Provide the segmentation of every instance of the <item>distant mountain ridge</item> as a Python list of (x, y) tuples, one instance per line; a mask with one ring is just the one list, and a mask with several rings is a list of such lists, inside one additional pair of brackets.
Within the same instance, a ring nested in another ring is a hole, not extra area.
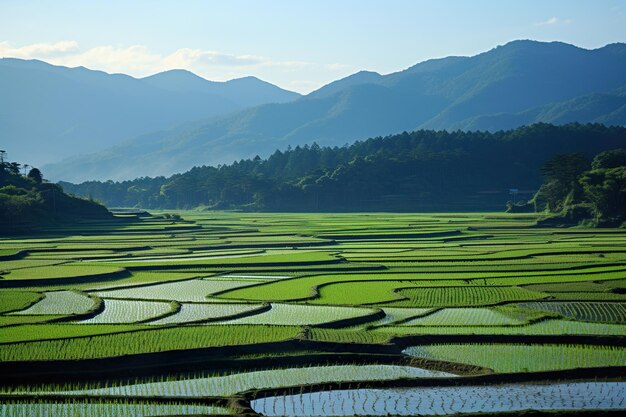
[(266, 156), (275, 150), (315, 142), (324, 145), (341, 145), (360, 139), (419, 129), (486, 129), (490, 130), (507, 129), (534, 122), (599, 122), (623, 125), (624, 110), (620, 105), (622, 97), (618, 91), (626, 85), (626, 45), (621, 43), (590, 50), (559, 42), (515, 41), (471, 57), (450, 57), (425, 61), (402, 71), (386, 75), (369, 72), (361, 72), (329, 84), (299, 99), (285, 103), (264, 104), (208, 121), (196, 123), (131, 139), (103, 152), (72, 159), (45, 168), (49, 178), (76, 181), (87, 179), (123, 179), (144, 176), (166, 175), (187, 170), (193, 166), (222, 164), (257, 155)]
[(180, 93), (196, 93), (203, 90), (221, 97), (241, 107), (250, 107), (268, 103), (280, 103), (290, 101), (301, 96), (297, 93), (285, 90), (252, 76), (234, 79), (222, 82), (209, 81), (187, 70), (169, 70), (140, 79), (144, 82), (164, 90)]
[(556, 124), (563, 124), (575, 122), (600, 123), (607, 125), (622, 126), (626, 125), (626, 85), (616, 90), (605, 93), (592, 93), (561, 102), (552, 103), (534, 108), (520, 113), (504, 113), (489, 115), (484, 115), (465, 121), (459, 128), (466, 130), (486, 130), (490, 131), (505, 130), (511, 125), (528, 125), (541, 122)]
[(0, 64), (0, 138), (11, 157), (35, 164), (50, 162), (81, 153), (88, 153), (107, 148), (127, 139), (149, 132), (174, 127), (194, 120), (220, 116), (249, 107), (272, 102), (285, 102), (298, 98), (299, 94), (287, 91), (252, 77), (224, 82), (211, 82), (184, 70), (170, 71), (139, 79), (122, 74), (110, 74), (81, 67), (71, 68), (51, 65), (41, 61), (1, 58)]

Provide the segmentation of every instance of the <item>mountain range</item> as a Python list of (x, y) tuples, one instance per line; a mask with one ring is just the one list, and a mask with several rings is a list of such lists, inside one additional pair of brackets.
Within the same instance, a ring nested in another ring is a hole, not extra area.
[(222, 116), (235, 111), (265, 103), (290, 101), (298, 98), (299, 94), (285, 90), (253, 77), (249, 77), (223, 82), (211, 82), (183, 69), (168, 71), (140, 79), (121, 74), (109, 74), (80, 67), (72, 68), (51, 65), (41, 61), (2, 58), (0, 65), (0, 137), (11, 158), (35, 165), (57, 161), (78, 154), (95, 152), (147, 132), (170, 128), (193, 120)]
[[(201, 109), (186, 103), (174, 111), (184, 113), (183, 108), (194, 107), (187, 116), (194, 121), (164, 128), (155, 126), (132, 138), (128, 134), (115, 136), (110, 142), (111, 146), (98, 152), (77, 156), (43, 167), (46, 177), (53, 180), (120, 179), (171, 174), (184, 171), (194, 166), (224, 164), (243, 158), (269, 155), (275, 150), (316, 142), (321, 145), (338, 146), (358, 140), (418, 129), (453, 130), (502, 130), (538, 122), (561, 124), (572, 122), (597, 122), (609, 125), (626, 125), (626, 44), (618, 43), (590, 50), (559, 42), (542, 42), (522, 40), (511, 42), (471, 57), (450, 57), (425, 61), (404, 70), (386, 75), (363, 71), (333, 82), (305, 96), (294, 99), (293, 95), (236, 111), (231, 108), (219, 117), (211, 113), (209, 104)], [(159, 91), (174, 92), (186, 97), (197, 93), (197, 79), (189, 72), (171, 71), (141, 80), (142, 85), (158, 84)]]

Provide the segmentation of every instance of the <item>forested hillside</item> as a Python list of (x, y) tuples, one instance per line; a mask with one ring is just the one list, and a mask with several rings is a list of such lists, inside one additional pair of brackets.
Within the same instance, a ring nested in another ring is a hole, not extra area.
[(23, 165), (16, 162), (2, 162), (0, 164), (0, 234), (25, 232), (39, 226), (47, 226), (68, 223), (76, 224), (86, 220), (92, 220), (113, 219), (111, 213), (103, 206), (93, 201), (68, 195), (56, 184), (45, 182), (40, 170), (36, 168), (31, 168), (28, 173), (21, 174), (20, 169)]
[(196, 208), (293, 211), (454, 210), (501, 210), (510, 198), (509, 189), (519, 189), (517, 198), (529, 200), (543, 183), (541, 167), (556, 154), (579, 152), (590, 159), (599, 152), (626, 146), (626, 127), (606, 127), (598, 124), (554, 126), (544, 123), (496, 133), (422, 130), (383, 137), (373, 138), (342, 147), (321, 147), (316, 144), (276, 151), (267, 159), (258, 158), (239, 161), (230, 165), (196, 167), (187, 172), (169, 177), (141, 178), (132, 181), (106, 182), (90, 181), (78, 185), (61, 183), (66, 191), (98, 200), (111, 207), (176, 208)]

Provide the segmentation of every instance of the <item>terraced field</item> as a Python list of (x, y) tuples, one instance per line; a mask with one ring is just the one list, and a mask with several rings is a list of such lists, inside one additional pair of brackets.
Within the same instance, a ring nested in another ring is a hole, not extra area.
[[(122, 222), (77, 225), (74, 229), (43, 231), (39, 236), (0, 239), (0, 282), (0, 415), (256, 415), (380, 415), (443, 414), (457, 412), (504, 412), (536, 408), (549, 410), (582, 408), (577, 399), (581, 392), (590, 393), (590, 408), (626, 409), (623, 396), (626, 362), (626, 231), (619, 229), (556, 229), (535, 227), (535, 215), (475, 214), (287, 214), (179, 212), (181, 219), (155, 212), (150, 216), (124, 213)], [(538, 403), (537, 394), (549, 399)]]

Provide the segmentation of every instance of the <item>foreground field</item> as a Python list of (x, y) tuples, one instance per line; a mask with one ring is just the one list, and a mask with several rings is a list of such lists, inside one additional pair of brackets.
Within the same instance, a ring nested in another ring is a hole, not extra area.
[[(35, 237), (0, 239), (0, 415), (231, 415), (378, 415), (449, 414), (465, 412), (511, 412), (533, 408), (546, 410), (625, 409), (626, 331), (626, 231), (618, 229), (537, 229), (533, 215), (469, 214), (263, 214), (182, 212), (173, 215), (121, 213), (117, 222), (79, 225), (70, 230), (48, 230)], [(580, 391), (594, 394), (581, 404)]]

